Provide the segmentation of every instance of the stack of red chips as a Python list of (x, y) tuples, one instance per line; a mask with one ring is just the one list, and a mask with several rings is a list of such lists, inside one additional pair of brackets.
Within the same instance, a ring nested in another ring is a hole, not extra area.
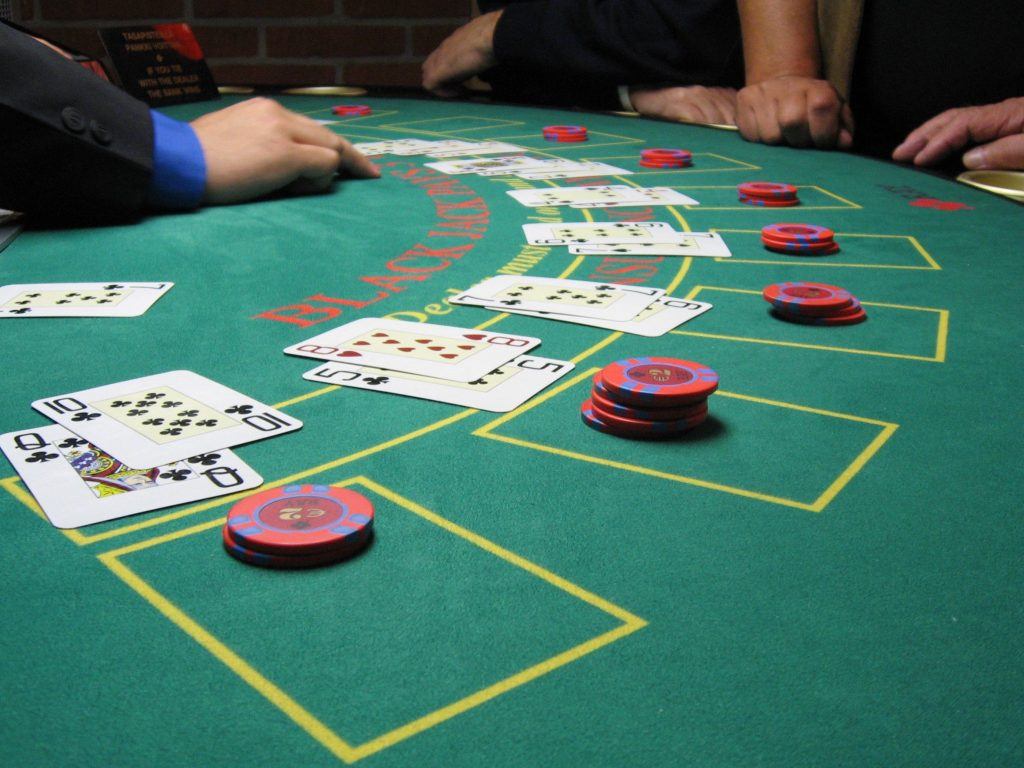
[(580, 142), (587, 141), (588, 137), (587, 127), (578, 125), (552, 125), (543, 127), (543, 136), (547, 141), (560, 142)]
[(779, 319), (807, 325), (847, 325), (860, 323), (867, 319), (866, 311), (862, 307), (858, 299), (847, 290), (833, 285), (809, 282), (785, 282), (766, 286), (762, 293), (764, 299), (772, 305), (771, 314)]
[(332, 111), (335, 115), (342, 116), (361, 116), (370, 115), (372, 111), (371, 107), (367, 105), (344, 104), (333, 107)]
[(839, 246), (834, 239), (835, 234), (833, 230), (822, 226), (806, 224), (781, 223), (765, 226), (761, 231), (762, 242), (766, 248), (776, 252), (799, 255), (827, 255), (839, 252)]
[(639, 439), (654, 439), (675, 437), (694, 429), (705, 421), (708, 415), (708, 398), (718, 386), (718, 375), (708, 367), (691, 361), (662, 357), (637, 357), (617, 361), (607, 366), (595, 376), (590, 397), (582, 403), (580, 411), (583, 422), (592, 429), (624, 438)]
[(797, 188), (789, 184), (756, 181), (743, 183), (737, 186), (740, 201), (749, 205), (763, 207), (789, 207), (799, 205), (799, 200), (797, 196)]
[(688, 167), (692, 165), (692, 153), (686, 150), (680, 149), (658, 148), (641, 149), (641, 158), (639, 163), (640, 167), (670, 169)]

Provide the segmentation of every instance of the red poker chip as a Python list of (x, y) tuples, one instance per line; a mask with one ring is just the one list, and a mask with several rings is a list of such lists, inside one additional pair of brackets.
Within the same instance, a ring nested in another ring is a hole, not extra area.
[(578, 136), (555, 134), (549, 134), (545, 133), (543, 138), (547, 141), (567, 143), (576, 143), (588, 141), (588, 136), (584, 134)]
[(366, 536), (373, 526), (374, 512), (372, 503), (365, 497), (349, 489), (320, 485), (290, 485), (264, 491), (245, 498), (233, 506), (227, 516), (227, 526), (236, 541), (246, 548), (274, 555), (301, 555), (346, 549)]
[(623, 359), (606, 366), (598, 375), (602, 386), (615, 401), (629, 405), (664, 407), (672, 407), (691, 404), (705, 399), (717, 389), (719, 378), (716, 372), (704, 365), (695, 362), (666, 357), (647, 356)]
[(800, 200), (783, 200), (759, 199), (741, 195), (738, 199), (745, 204), (753, 206), (771, 208), (792, 207), (800, 204)]
[(798, 313), (804, 315), (820, 315), (833, 313), (850, 305), (855, 300), (851, 293), (845, 289), (827, 284), (807, 282), (785, 282), (768, 285), (762, 291), (763, 298), (775, 307), (791, 313)]
[(359, 545), (338, 550), (307, 555), (273, 555), (247, 548), (236, 539), (226, 525), (222, 529), (222, 540), (225, 551), (237, 560), (249, 564), (274, 569), (304, 569), (333, 564), (352, 557), (364, 548), (372, 537), (372, 530), (368, 529), (366, 534), (362, 536)]
[(644, 409), (615, 402), (602, 387), (595, 386), (591, 393), (592, 408), (597, 415), (602, 418), (606, 415), (613, 418), (618, 417), (643, 421), (668, 422), (689, 419), (708, 412), (707, 399), (701, 400), (691, 405), (668, 408), (650, 408)]
[(673, 431), (634, 431), (615, 426), (594, 411), (588, 399), (581, 406), (580, 412), (582, 421), (590, 428), (600, 432), (613, 435), (617, 437), (628, 439), (659, 440), (672, 439), (692, 430), (706, 419), (706, 414), (702, 415), (699, 420), (695, 419), (689, 426)]
[(702, 423), (707, 417), (707, 413), (703, 412), (687, 418), (667, 421), (660, 421), (636, 419), (602, 412), (594, 408), (592, 400), (588, 399), (581, 405), (581, 413), (588, 410), (605, 424), (613, 429), (624, 433), (646, 435), (680, 434)]
[(679, 168), (690, 167), (693, 163), (682, 161), (654, 161), (642, 159), (638, 163), (641, 167), (650, 168), (675, 169)]
[(641, 158), (654, 160), (669, 159), (667, 160), (680, 159), (688, 160), (692, 159), (692, 152), (680, 149), (654, 148), (647, 148), (640, 151)]
[(853, 315), (863, 311), (859, 300), (853, 298), (850, 304), (840, 308), (826, 312), (812, 314), (808, 314), (776, 307), (772, 307), (770, 311), (776, 313), (783, 315), (787, 318), (810, 319), (814, 319), (824, 317), (843, 317)]
[(776, 317), (790, 322), (807, 325), (828, 326), (836, 326), (857, 324), (867, 319), (867, 314), (861, 307), (855, 313), (830, 316), (812, 316), (792, 314), (774, 309), (770, 310), (771, 314)]
[(761, 229), (762, 237), (767, 237), (780, 242), (821, 243), (833, 242), (835, 235), (834, 231), (826, 227), (816, 225), (788, 223), (769, 224)]
[(338, 105), (332, 108), (332, 112), (336, 115), (343, 116), (359, 116), (368, 115), (372, 113), (371, 107), (367, 105)]
[(755, 181), (742, 183), (737, 186), (737, 190), (740, 195), (761, 198), (784, 199), (793, 199), (798, 193), (797, 187), (792, 185), (772, 182)]
[(832, 242), (820, 244), (808, 244), (779, 242), (766, 237), (762, 236), (762, 242), (765, 247), (772, 251), (799, 255), (803, 254), (814, 255), (820, 255), (836, 253), (840, 250), (838, 243)]

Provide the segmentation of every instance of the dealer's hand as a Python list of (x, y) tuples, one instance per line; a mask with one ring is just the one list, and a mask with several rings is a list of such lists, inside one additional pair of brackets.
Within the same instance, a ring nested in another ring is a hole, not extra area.
[(203, 150), (207, 171), (204, 204), (221, 204), (247, 200), (278, 190), (301, 193), (325, 191), (339, 172), (362, 178), (378, 177), (380, 173), (370, 160), (352, 148), (348, 141), (311, 119), (290, 111), (271, 99), (255, 98), (203, 116), (191, 123)]
[(422, 65), (423, 87), (440, 96), (457, 96), (459, 84), (493, 66), (495, 62), (493, 47), (494, 30), (503, 11), (499, 10), (479, 16), (458, 29), (447, 38), (431, 54)]
[(963, 155), (963, 164), (969, 169), (1024, 169), (1024, 98), (1011, 98), (999, 103), (947, 110), (918, 127), (892, 153), (896, 161), (911, 162), (919, 166), (933, 165), (966, 147), (974, 147)]
[(741, 133), (747, 140), (769, 144), (785, 143), (793, 146), (848, 149), (853, 142), (853, 117), (849, 108), (828, 81), (802, 76), (786, 75), (765, 80), (748, 86), (739, 91), (737, 99), (737, 121)]
[(736, 125), (736, 91), (730, 88), (695, 86), (686, 87), (669, 87), (653, 89), (630, 89), (630, 100), (637, 112), (646, 116), (691, 123)]

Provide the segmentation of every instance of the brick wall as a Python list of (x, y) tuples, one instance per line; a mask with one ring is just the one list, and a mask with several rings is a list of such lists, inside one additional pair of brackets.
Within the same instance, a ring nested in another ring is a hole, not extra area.
[(472, 0), (14, 0), (15, 19), (29, 28), (99, 59), (105, 55), (96, 32), (97, 28), (184, 20), (191, 25), (219, 84), (292, 85), (347, 84), (378, 86), (419, 86), (421, 62), (439, 42), (469, 18)]

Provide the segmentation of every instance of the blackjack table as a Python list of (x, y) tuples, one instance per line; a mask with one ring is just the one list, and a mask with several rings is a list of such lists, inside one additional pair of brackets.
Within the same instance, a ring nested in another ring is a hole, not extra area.
[[(941, 177), (867, 157), (749, 144), (733, 131), (611, 114), (371, 95), (274, 97), (355, 142), (402, 138), (508, 141), (544, 157), (602, 161), (633, 171), (622, 176), (531, 182), (508, 175), (443, 175), (422, 156), (380, 156), (378, 180), (341, 180), (330, 192), (156, 216), (117, 226), (26, 230), (0, 254), (2, 282), (172, 281), (175, 286), (142, 317), (4, 319), (1, 433), (45, 426), (50, 420), (29, 405), (38, 398), (168, 371), (193, 370), (302, 420), (302, 430), (236, 448), (271, 488), (308, 483), (353, 489), (373, 501), (375, 540), (360, 556), (318, 569), (255, 568), (226, 555), (220, 535), (227, 512), (255, 489), (70, 530), (52, 527), (10, 464), (1, 468), (3, 630), (0, 634), (0, 762), (13, 766), (614, 766), (1011, 766), (1024, 762), (1024, 542), (1021, 324), (1024, 222), (1020, 205)], [(512, 411), (500, 413), (303, 380), (316, 361), (284, 355), (282, 349), (337, 325), (374, 316), (540, 337), (537, 354), (575, 364), (571, 373)], [(714, 308), (659, 338), (451, 304), (448, 299), (489, 276), (504, 274), (651, 286)], [(700, 361), (721, 377), (705, 424), (673, 440), (631, 440), (589, 429), (579, 415), (595, 373), (616, 360), (649, 355)], [(679, 231), (720, 232), (731, 257), (571, 255), (565, 247), (527, 245), (521, 225), (535, 223), (666, 221)], [(857, 295), (869, 319), (838, 327), (789, 323), (770, 314), (761, 289), (788, 280), (838, 285)], [(527, 209), (508, 190), (598, 183), (672, 187), (700, 205)], [(764, 248), (761, 227), (794, 220), (832, 228), (840, 250), (826, 255), (785, 255)], [(793, 184), (800, 192), (797, 208), (755, 207), (738, 201), (737, 184), (758, 180)], [(693, 152), (691, 167), (640, 167), (643, 147), (679, 147)], [(586, 142), (549, 143), (541, 130), (551, 124), (585, 124)], [(187, 120), (244, 96), (164, 110)], [(371, 106), (369, 115), (336, 116), (331, 107), (354, 102)]]

